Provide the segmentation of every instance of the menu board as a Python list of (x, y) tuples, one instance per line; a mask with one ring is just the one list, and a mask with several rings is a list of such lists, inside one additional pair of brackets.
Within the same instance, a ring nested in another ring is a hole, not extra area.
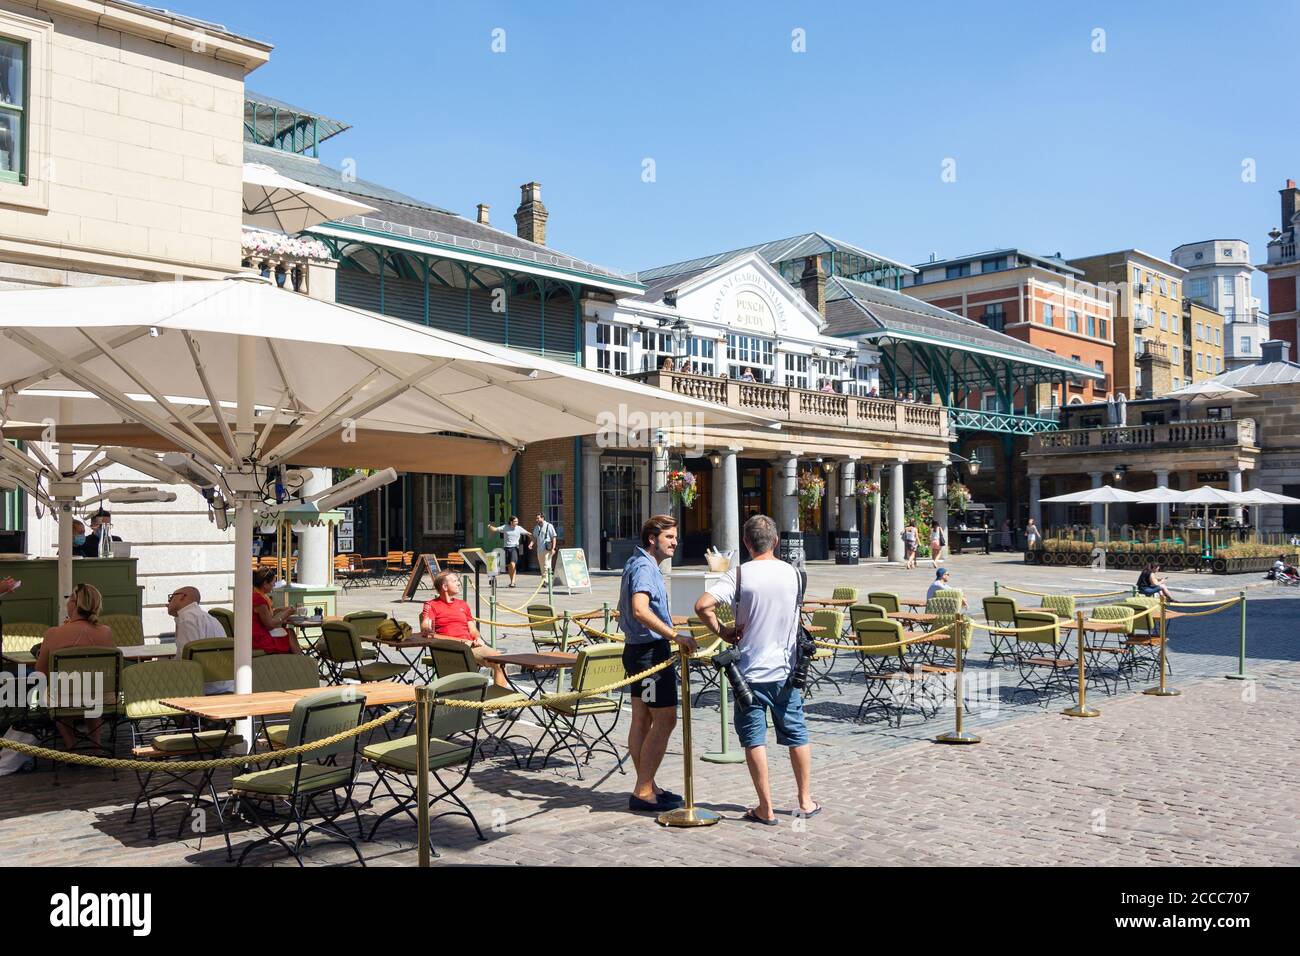
[(557, 582), (558, 586), (566, 588), (570, 594), (577, 590), (583, 590), (590, 591), (592, 586), (587, 562), (584, 550), (580, 548), (561, 548), (559, 552), (558, 575)]

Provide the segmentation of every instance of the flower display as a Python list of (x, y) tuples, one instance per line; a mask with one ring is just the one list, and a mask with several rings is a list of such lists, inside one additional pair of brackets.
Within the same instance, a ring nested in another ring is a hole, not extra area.
[(972, 497), (970, 490), (965, 484), (958, 483), (949, 483), (947, 491), (947, 497), (950, 508), (957, 511), (964, 511), (971, 501)]
[(797, 480), (797, 495), (802, 507), (808, 510), (816, 508), (825, 492), (825, 481), (823, 477), (812, 471), (799, 473)]
[(867, 498), (880, 493), (881, 489), (880, 482), (872, 480), (858, 480), (855, 485), (855, 495), (859, 498)]
[(319, 261), (329, 261), (332, 257), (326, 244), (314, 239), (294, 237), (283, 234), (261, 230), (245, 229), (241, 237), (241, 252), (248, 257), (269, 256), (304, 259)]
[(675, 501), (687, 508), (693, 507), (698, 494), (698, 489), (695, 475), (691, 472), (684, 470), (676, 470), (669, 473), (666, 480), (666, 487)]

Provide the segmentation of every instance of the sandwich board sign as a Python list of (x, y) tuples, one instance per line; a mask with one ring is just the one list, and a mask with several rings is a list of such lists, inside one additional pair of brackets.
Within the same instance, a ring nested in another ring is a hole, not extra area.
[(436, 555), (423, 553), (418, 555), (413, 564), (412, 570), (402, 595), (401, 601), (411, 601), (415, 599), (416, 592), (422, 582), (423, 576), (427, 573), (431, 581), (433, 577), (440, 569)]
[(558, 556), (558, 577), (555, 585), (565, 588), (568, 595), (578, 591), (591, 591), (592, 586), (585, 551), (581, 548), (560, 548)]

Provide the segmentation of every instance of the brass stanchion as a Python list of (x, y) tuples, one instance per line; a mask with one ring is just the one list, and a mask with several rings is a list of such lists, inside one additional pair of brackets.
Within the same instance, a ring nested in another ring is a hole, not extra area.
[(1227, 679), (1240, 680), (1254, 680), (1255, 676), (1245, 671), (1246, 645), (1246, 591), (1239, 591), (1239, 667), (1238, 672), (1224, 675)]
[(965, 625), (963, 620), (959, 617), (957, 625), (957, 636), (955, 648), (955, 657), (956, 669), (954, 690), (955, 700), (955, 730), (938, 735), (935, 739), (936, 742), (947, 744), (974, 744), (982, 742), (978, 735), (964, 732), (963, 725), (964, 685), (964, 649)]
[(1160, 643), (1159, 666), (1159, 683), (1157, 687), (1148, 688), (1142, 692), (1146, 695), (1155, 696), (1181, 696), (1181, 691), (1167, 687), (1165, 678), (1166, 668), (1167, 622), (1166, 610), (1167, 606), (1163, 593), (1160, 600)]
[(418, 866), (426, 868), (430, 865), (428, 780), (429, 770), (429, 712), (431, 692), (429, 685), (417, 685), (415, 694), (416, 700), (417, 770), (417, 793), (418, 815), (417, 823), (418, 845)]
[(693, 758), (691, 738), (691, 716), (689, 678), (689, 652), (680, 651), (681, 679), (681, 697), (684, 769), (684, 806), (660, 814), (656, 820), (661, 826), (682, 827), (696, 827), (716, 824), (722, 819), (721, 815), (711, 810), (695, 807), (693, 789)]
[(1077, 704), (1062, 711), (1063, 715), (1074, 717), (1095, 717), (1100, 716), (1100, 711), (1087, 707), (1086, 702), (1085, 636), (1084, 625), (1084, 616), (1082, 611), (1077, 611), (1076, 624), (1078, 637), (1077, 646), (1078, 681)]

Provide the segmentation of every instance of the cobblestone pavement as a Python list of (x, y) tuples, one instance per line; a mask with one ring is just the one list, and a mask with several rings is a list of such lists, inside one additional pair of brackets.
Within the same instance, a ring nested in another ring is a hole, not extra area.
[[(1236, 668), (1237, 612), (1180, 622), (1171, 630), (1172, 685), (1185, 691), (1179, 698), (1140, 696), (1141, 680), (1111, 696), (1090, 688), (1088, 701), (1103, 712), (1099, 719), (1070, 719), (1058, 713), (1071, 699), (1062, 693), (1043, 703), (1015, 690), (1015, 672), (987, 664), (986, 643), (978, 637), (971, 658), (970, 683), (981, 690), (967, 726), (984, 737), (978, 746), (944, 748), (929, 739), (952, 724), (951, 708), (928, 720), (908, 711), (899, 727), (851, 720), (863, 688), (845, 659), (835, 671), (843, 692), (818, 693), (807, 707), (814, 744), (814, 786), (825, 812), (805, 822), (783, 815), (781, 827), (765, 828), (738, 819), (754, 798), (744, 766), (703, 763), (697, 754), (720, 747), (717, 695), (709, 691), (694, 710), (696, 799), (728, 818), (711, 829), (667, 830), (625, 808), (629, 777), (618, 773), (610, 756), (596, 755), (579, 780), (570, 760), (518, 770), (508, 756), (479, 764), (462, 794), (478, 816), (488, 840), (479, 843), (467, 819), (448, 817), (433, 825), (440, 865), (595, 864), (1137, 864), (1296, 865), (1300, 858), (1300, 767), (1288, 756), (1300, 694), (1300, 646), (1294, 621), (1300, 601), (1267, 588), (1250, 588), (1248, 667), (1256, 681), (1225, 681), (1221, 675)], [(132, 775), (73, 768), (56, 775), (45, 769), (0, 779), (0, 864), (226, 865), (224, 848), (218, 835), (174, 837), (180, 810), (161, 811), (159, 838), (147, 838), (147, 823), (127, 821), (136, 786)], [(972, 600), (987, 592), (994, 577), (1029, 589), (1059, 582), (1068, 570), (1108, 580), (1094, 571), (1024, 568), (981, 556), (956, 558), (949, 564)], [(840, 582), (917, 593), (931, 575), (892, 568), (813, 566), (809, 592), (821, 595)], [(394, 818), (362, 850), (371, 865), (415, 865), (414, 824)], [(777, 806), (789, 807), (794, 788), (786, 758), (774, 745), (769, 752)], [(618, 580), (597, 577), (595, 594), (559, 598), (557, 604), (579, 611), (607, 599)], [(308, 848), (309, 865), (355, 862), (350, 849), (325, 844)], [(411, 614), (418, 606), (388, 604), (378, 588), (352, 591), (346, 601)], [(659, 782), (681, 791), (681, 733), (677, 733)], [(1237, 590), (1255, 580), (1187, 577), (1189, 585)], [(284, 854), (267, 850), (249, 859), (264, 865), (294, 865)], [(373, 821), (388, 805), (379, 799), (360, 816)], [(237, 850), (253, 836), (243, 827), (232, 834)], [(521, 649), (526, 639), (514, 632), (503, 643)], [(614, 738), (625, 738), (626, 712)]]

